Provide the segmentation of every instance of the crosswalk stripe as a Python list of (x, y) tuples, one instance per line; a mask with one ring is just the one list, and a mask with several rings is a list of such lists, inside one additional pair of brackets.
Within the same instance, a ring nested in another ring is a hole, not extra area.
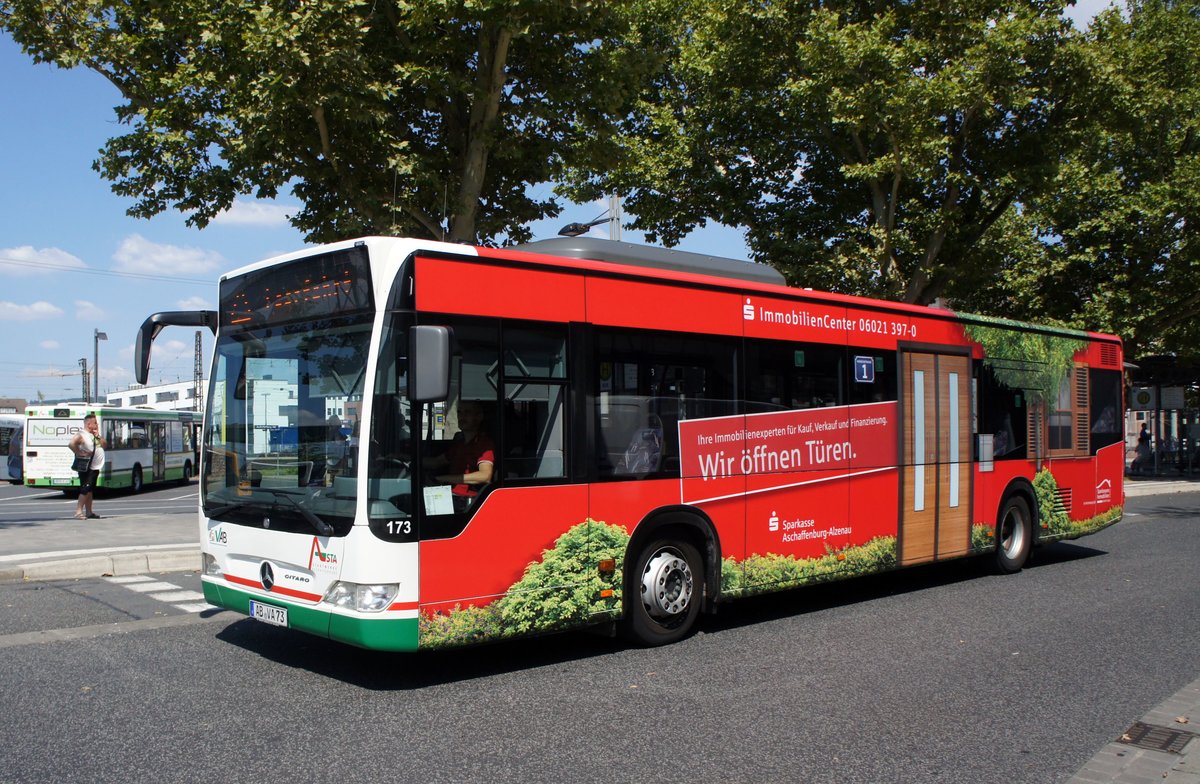
[(178, 590), (171, 592), (150, 594), (153, 598), (167, 603), (190, 602), (204, 599), (203, 594), (189, 590)]
[(158, 580), (146, 575), (131, 575), (129, 576), (112, 576), (104, 578), (108, 582), (124, 587), (170, 605), (184, 612), (191, 613), (199, 613), (214, 608), (204, 600), (203, 594), (168, 582)]
[(154, 581), (150, 582), (144, 582), (124, 584), (124, 587), (142, 593), (148, 593), (179, 590), (180, 586), (171, 583), (159, 581)]
[(214, 609), (214, 606), (206, 603), (194, 603), (178, 604), (172, 605), (176, 608), (189, 613), (198, 613)]

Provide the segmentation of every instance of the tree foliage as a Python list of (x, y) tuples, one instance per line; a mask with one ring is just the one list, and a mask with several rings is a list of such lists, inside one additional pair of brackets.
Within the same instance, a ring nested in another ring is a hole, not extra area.
[(638, 225), (671, 244), (707, 219), (745, 227), (753, 256), (782, 270), (793, 283), (920, 303), (967, 290), (990, 277), (1012, 251), (995, 230), (1020, 201), (1046, 189), (1075, 127), (1070, 85), (1080, 77), (1079, 58), (1070, 44), (1061, 0), (971, 0), (948, 6), (943, 3), (793, 0), (747, 4), (738, 0), (698, 1), (684, 4), (671, 78), (660, 79), (621, 130), (622, 158), (609, 170), (576, 171), (574, 195), (587, 198), (613, 185), (632, 194), (627, 203)]
[(1045, 293), (1038, 306), (1048, 315), (1080, 324), (1097, 325), (1125, 336), (1130, 355), (1177, 353), (1195, 355), (1200, 337), (1200, 249), (1200, 1), (1137, 0), (1120, 11), (1113, 9), (1097, 18), (1085, 37), (1095, 76), (1088, 88), (1088, 125), (1062, 166), (1052, 197), (1031, 202), (1042, 232), (1056, 240), (1047, 244), (1047, 263), (1015, 274), (1012, 289)]
[(965, 325), (966, 335), (984, 348), (984, 364), (992, 369), (997, 379), (1009, 388), (1024, 390), (1030, 398), (1053, 406), (1061, 385), (1073, 368), (1074, 355), (1087, 346), (1085, 333), (1066, 334), (1031, 330), (1025, 325), (980, 317), (971, 317)]
[(90, 68), (114, 83), (124, 100), (115, 113), (129, 131), (108, 141), (95, 165), (118, 193), (134, 200), (129, 213), (146, 218), (173, 207), (188, 213), (190, 224), (202, 227), (244, 193), (270, 198), (290, 188), (304, 205), (291, 221), (315, 242), (373, 233), (425, 236), (456, 241), (527, 240), (526, 223), (558, 212), (555, 199), (531, 194), (529, 185), (553, 179), (579, 140), (580, 129), (603, 129), (660, 54), (637, 44), (628, 1), (576, 0), (330, 0), (318, 3), (276, 0), (248, 3), (225, 0), (0, 0), (0, 23), (36, 60)]

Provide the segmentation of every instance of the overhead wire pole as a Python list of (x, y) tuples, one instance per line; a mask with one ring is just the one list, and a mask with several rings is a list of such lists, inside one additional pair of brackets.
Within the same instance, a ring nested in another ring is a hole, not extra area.
[(203, 412), (203, 407), (202, 376), (203, 372), (202, 355), (202, 332), (198, 329), (195, 334), (194, 369), (194, 403), (193, 410), (197, 412)]
[(89, 388), (88, 369), (86, 357), (78, 359), (81, 369), (83, 402), (90, 403)]
[(99, 375), (98, 344), (100, 340), (108, 340), (106, 333), (101, 331), (98, 328), (94, 330), (94, 359), (92, 368), (94, 392), (93, 397), (98, 402), (100, 401), (99, 388)]

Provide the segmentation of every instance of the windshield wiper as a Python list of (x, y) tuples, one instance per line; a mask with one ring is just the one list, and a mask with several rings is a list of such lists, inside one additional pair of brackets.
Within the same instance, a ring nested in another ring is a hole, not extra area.
[[(278, 506), (277, 499), (284, 498), (288, 500), (308, 523), (314, 528), (319, 535), (330, 536), (334, 534), (334, 528), (314, 513), (306, 508), (295, 498), (293, 493), (278, 489), (257, 487), (252, 491), (256, 493), (267, 493), (277, 500), (272, 505), (272, 510)], [(249, 500), (241, 500), (207, 511), (208, 517), (214, 517), (227, 512), (246, 507), (256, 505), (255, 501)]]

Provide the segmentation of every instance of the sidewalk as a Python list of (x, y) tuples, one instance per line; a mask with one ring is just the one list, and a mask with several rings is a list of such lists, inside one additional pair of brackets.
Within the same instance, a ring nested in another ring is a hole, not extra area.
[(131, 514), (108, 517), (97, 520), (54, 519), (0, 525), (0, 584), (28, 580), (78, 579), (104, 576), (192, 570), (200, 567), (197, 518), (196, 514), (176, 515)]
[(1075, 774), (1067, 784), (1141, 784), (1147, 782), (1167, 782), (1171, 784), (1200, 784), (1200, 678), (1161, 703), (1131, 726), (1119, 740), (1109, 743)]

